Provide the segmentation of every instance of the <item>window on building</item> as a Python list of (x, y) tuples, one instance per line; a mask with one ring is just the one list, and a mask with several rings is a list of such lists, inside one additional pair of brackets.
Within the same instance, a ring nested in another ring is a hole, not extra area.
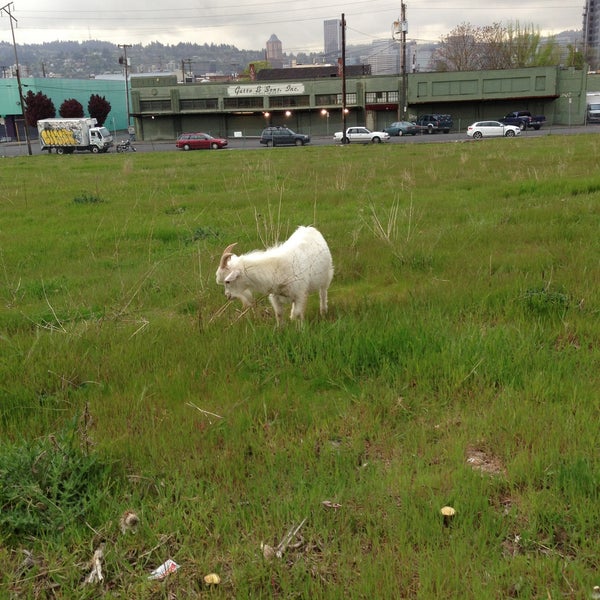
[(172, 109), (170, 99), (164, 100), (140, 100), (140, 112), (163, 112), (168, 111), (169, 113)]
[(218, 98), (199, 99), (198, 98), (194, 99), (180, 99), (180, 110), (212, 110), (218, 108)]
[(257, 97), (242, 97), (224, 98), (224, 109), (244, 109), (259, 108), (263, 108), (263, 96)]
[(299, 107), (310, 106), (310, 97), (307, 95), (301, 95), (297, 96), (275, 96), (269, 97), (269, 105), (271, 108), (294, 107)]
[(379, 92), (367, 92), (365, 98), (367, 104), (385, 104), (389, 103), (398, 102), (399, 96), (398, 91), (381, 91)]
[[(315, 101), (318, 106), (337, 105), (342, 105), (342, 94), (321, 94), (315, 96)], [(346, 104), (348, 105), (357, 104), (357, 93), (346, 93)]]

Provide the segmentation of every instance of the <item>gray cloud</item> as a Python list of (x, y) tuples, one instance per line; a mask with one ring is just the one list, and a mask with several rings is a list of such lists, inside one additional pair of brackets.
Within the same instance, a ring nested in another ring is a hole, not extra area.
[[(287, 53), (323, 51), (323, 20), (345, 16), (347, 24), (346, 39), (348, 44), (361, 44), (383, 39), (391, 39), (391, 26), (400, 15), (400, 3), (394, 6), (387, 0), (349, 0), (343, 3), (332, 0), (301, 0), (290, 3), (272, 0), (261, 2), (257, 0), (174, 0), (154, 7), (148, 1), (132, 0), (125, 2), (105, 0), (95, 9), (85, 8), (84, 3), (73, 0), (16, 0), (12, 6), (12, 13), (18, 24), (15, 34), (17, 43), (39, 43), (60, 40), (76, 40), (99, 39), (116, 43), (145, 44), (156, 41), (172, 45), (180, 42), (230, 44), (242, 49), (260, 50), (272, 34), (276, 34)], [(503, 1), (458, 0), (459, 5), (450, 7), (447, 0), (407, 0), (408, 39), (423, 42), (435, 42), (463, 21), (478, 26), (500, 22), (504, 24), (519, 22), (521, 26), (533, 26), (546, 35), (570, 29), (581, 29), (584, 2), (560, 3), (555, 0)], [(0, 20), (0, 40), (11, 41), (9, 20), (4, 18)]]

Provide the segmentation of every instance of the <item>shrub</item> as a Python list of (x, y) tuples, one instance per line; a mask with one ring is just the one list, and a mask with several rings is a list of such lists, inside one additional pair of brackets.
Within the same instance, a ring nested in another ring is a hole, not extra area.
[(45, 535), (59, 534), (68, 526), (72, 526), (73, 522), (93, 512), (110, 486), (108, 467), (99, 460), (98, 456), (80, 447), (76, 423), (59, 434), (51, 434), (39, 439), (17, 443), (0, 442), (0, 479), (4, 483), (0, 487), (0, 532), (6, 536)]

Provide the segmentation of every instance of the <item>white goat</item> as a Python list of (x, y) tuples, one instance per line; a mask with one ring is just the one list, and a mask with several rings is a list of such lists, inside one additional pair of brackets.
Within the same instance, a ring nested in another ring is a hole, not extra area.
[(333, 276), (333, 267), (331, 253), (325, 240), (319, 231), (313, 227), (300, 226), (283, 244), (260, 251), (255, 251), (239, 256), (232, 253), (235, 243), (230, 245), (224, 250), (216, 275), (216, 283), (225, 286), (225, 294), (228, 299), (239, 298), (245, 307), (252, 305), (253, 293), (268, 294), (273, 307), (278, 325), (282, 322), (283, 310), (282, 302), (292, 302), (290, 319), (299, 318), (302, 323), (309, 293), (319, 290), (321, 316), (327, 312), (327, 292)]

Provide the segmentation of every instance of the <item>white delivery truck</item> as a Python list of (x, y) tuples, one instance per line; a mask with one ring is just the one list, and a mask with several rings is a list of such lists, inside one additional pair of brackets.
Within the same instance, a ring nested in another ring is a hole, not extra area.
[(107, 152), (113, 144), (113, 137), (107, 127), (97, 127), (97, 120), (93, 118), (52, 118), (39, 120), (37, 124), (40, 142), (42, 151), (47, 150), (50, 154), (54, 149), (57, 154), (68, 154), (78, 151), (90, 151), (94, 153)]

